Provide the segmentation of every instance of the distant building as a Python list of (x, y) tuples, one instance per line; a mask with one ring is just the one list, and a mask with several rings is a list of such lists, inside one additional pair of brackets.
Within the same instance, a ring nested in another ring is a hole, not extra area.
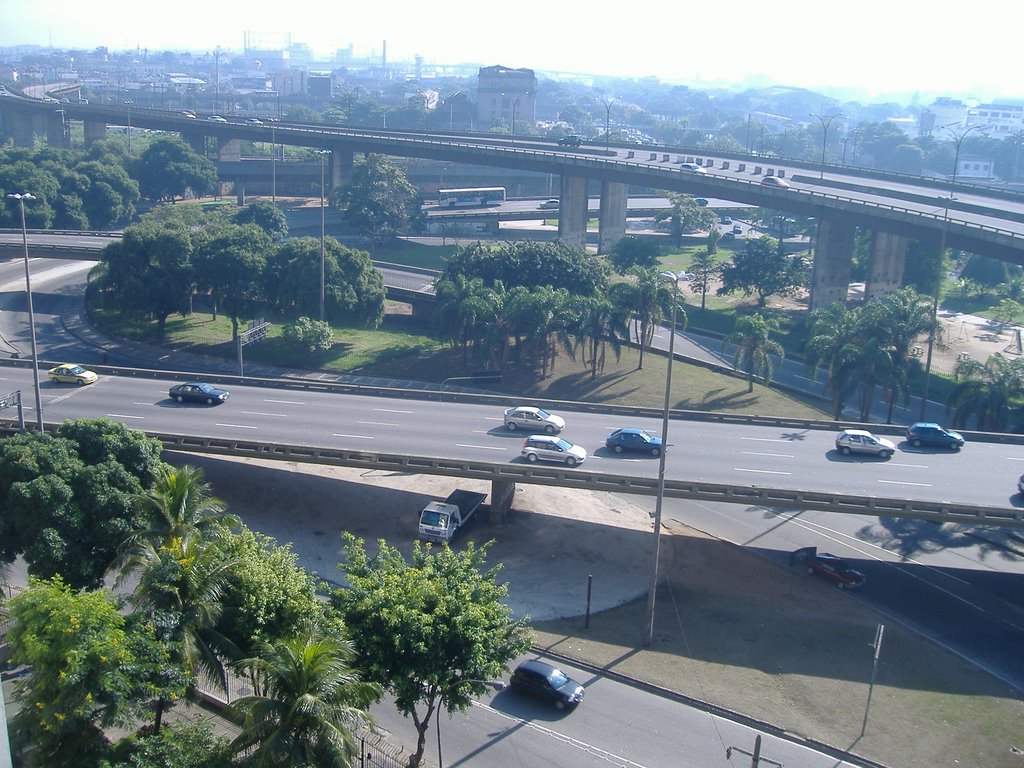
[(528, 125), (532, 128), (535, 123), (535, 97), (537, 90), (537, 79), (532, 69), (513, 69), (498, 65), (479, 69), (478, 77), (477, 121), (479, 129), (486, 129), (502, 123), (512, 129), (513, 120), (518, 127)]
[(969, 110), (968, 105), (959, 100), (943, 97), (935, 100), (921, 115), (919, 126), (919, 135), (924, 136), (934, 136), (940, 128), (961, 128), (965, 126)]
[(309, 71), (307, 83), (309, 95), (316, 99), (328, 100), (332, 97), (333, 77), (330, 71)]
[(1001, 139), (1014, 135), (1024, 130), (1024, 105), (1014, 104), (981, 104), (969, 110), (966, 121), (967, 126), (979, 126), (989, 137)]
[(991, 160), (975, 156), (965, 155), (961, 155), (958, 160), (956, 174), (957, 179), (990, 179), (994, 178), (994, 165)]

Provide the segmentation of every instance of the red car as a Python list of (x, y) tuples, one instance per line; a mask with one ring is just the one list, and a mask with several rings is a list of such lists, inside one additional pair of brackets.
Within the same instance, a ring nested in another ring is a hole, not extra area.
[(808, 574), (821, 576), (833, 582), (840, 589), (854, 589), (863, 586), (866, 581), (865, 575), (849, 566), (846, 561), (839, 557), (830, 553), (818, 553), (816, 547), (807, 547), (796, 551), (791, 556), (791, 564), (799, 564), (806, 568)]

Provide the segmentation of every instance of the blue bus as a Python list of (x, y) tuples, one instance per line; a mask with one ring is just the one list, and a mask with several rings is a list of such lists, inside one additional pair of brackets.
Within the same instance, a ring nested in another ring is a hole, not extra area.
[(504, 187), (481, 187), (474, 188), (442, 189), (438, 191), (438, 207), (446, 208), (499, 205), (506, 200), (506, 191)]

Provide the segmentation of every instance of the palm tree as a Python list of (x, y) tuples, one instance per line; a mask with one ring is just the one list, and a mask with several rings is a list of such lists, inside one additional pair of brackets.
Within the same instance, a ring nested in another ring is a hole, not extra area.
[(989, 357), (984, 365), (971, 359), (958, 364), (954, 374), (958, 382), (947, 399), (947, 414), (951, 413), (954, 426), (964, 427), (969, 418), (974, 417), (979, 430), (994, 432), (1005, 431), (1009, 423), (1012, 408), (1024, 398), (1024, 360), (1019, 359), (1009, 360), (998, 353)]
[(734, 369), (747, 371), (748, 393), (752, 393), (755, 376), (759, 374), (765, 384), (771, 380), (773, 369), (771, 355), (775, 355), (781, 360), (786, 355), (780, 343), (770, 338), (770, 334), (780, 330), (777, 318), (756, 314), (737, 318), (734, 331), (723, 340), (723, 351), (730, 344), (738, 345), (733, 360)]
[(256, 682), (258, 693), (236, 700), (228, 710), (242, 719), (242, 730), (231, 746), (238, 753), (253, 750), (248, 763), (259, 768), (332, 768), (351, 765), (357, 753), (353, 730), (373, 724), (365, 708), (380, 697), (380, 686), (362, 681), (352, 667), (355, 651), (350, 641), (325, 636), (308, 625), (295, 637), (263, 645), (258, 656), (240, 661), (236, 667)]
[(453, 346), (458, 343), (462, 348), (464, 368), (468, 366), (468, 351), (470, 343), (474, 338), (477, 326), (486, 316), (488, 306), (485, 296), (486, 289), (482, 280), (478, 278), (467, 279), (464, 275), (456, 275), (452, 278), (439, 280), (435, 285), (437, 302), (436, 318)]
[(617, 361), (621, 354), (622, 340), (628, 338), (628, 327), (625, 314), (611, 299), (607, 294), (600, 292), (592, 296), (576, 296), (571, 299), (568, 312), (572, 318), (568, 330), (574, 337), (573, 347), (583, 349), (583, 363), (590, 369), (592, 380), (596, 379), (598, 370), (603, 371), (607, 349), (610, 347)]
[(826, 391), (830, 394), (835, 420), (839, 419), (846, 399), (858, 384), (860, 373), (858, 362), (861, 355), (859, 347), (861, 332), (857, 314), (849, 311), (840, 303), (836, 302), (826, 307), (811, 311), (808, 320), (809, 332), (805, 347), (805, 357), (808, 369), (813, 375), (822, 368), (827, 372)]
[[(635, 280), (616, 284), (613, 289), (612, 299), (620, 309), (631, 311), (636, 323), (636, 340), (640, 351), (637, 370), (642, 370), (645, 350), (650, 347), (657, 326), (666, 314), (670, 314), (673, 301), (684, 302), (678, 293), (661, 278), (661, 270), (657, 268), (634, 267), (627, 271)], [(684, 311), (677, 314), (677, 323), (685, 326), (686, 316)]]

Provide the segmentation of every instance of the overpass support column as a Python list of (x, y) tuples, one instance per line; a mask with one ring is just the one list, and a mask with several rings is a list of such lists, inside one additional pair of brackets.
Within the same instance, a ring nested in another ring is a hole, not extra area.
[(583, 249), (586, 245), (586, 226), (588, 215), (587, 178), (580, 176), (572, 176), (564, 174), (561, 180), (561, 193), (558, 232), (559, 239), (567, 245)]
[(98, 141), (105, 140), (107, 133), (107, 122), (90, 120), (84, 122), (84, 139), (86, 146)]
[(874, 232), (868, 273), (865, 289), (865, 300), (887, 295), (899, 289), (903, 280), (908, 239), (905, 237), (884, 232)]
[(241, 144), (240, 140), (232, 138), (228, 139), (218, 138), (217, 142), (217, 159), (224, 162), (230, 162), (239, 163), (241, 160), (241, 154), (240, 150)]
[(846, 302), (850, 280), (854, 240), (854, 226), (844, 221), (823, 216), (819, 219), (818, 242), (813, 264), (809, 305), (811, 309), (824, 307), (835, 302)]
[(24, 113), (12, 110), (10, 112), (11, 118), (12, 134), (15, 147), (31, 149), (34, 145), (33, 116), (29, 113)]
[(58, 112), (51, 116), (46, 116), (46, 136), (47, 144), (52, 147), (66, 148), (66, 138), (65, 125), (62, 112)]
[(191, 148), (194, 152), (202, 157), (207, 157), (207, 148), (206, 135), (202, 133), (189, 131), (180, 133), (182, 138)]
[(621, 238), (625, 236), (627, 205), (627, 185), (619, 182), (602, 181), (599, 215), (598, 253), (607, 254)]
[(332, 189), (345, 186), (351, 182), (353, 171), (353, 151), (341, 149), (332, 147), (329, 164), (329, 175), (328, 188)]
[(511, 508), (514, 497), (515, 489), (515, 482), (507, 480), (492, 480), (491, 491), (491, 500), (489, 516), (489, 522), (492, 524), (505, 521)]

